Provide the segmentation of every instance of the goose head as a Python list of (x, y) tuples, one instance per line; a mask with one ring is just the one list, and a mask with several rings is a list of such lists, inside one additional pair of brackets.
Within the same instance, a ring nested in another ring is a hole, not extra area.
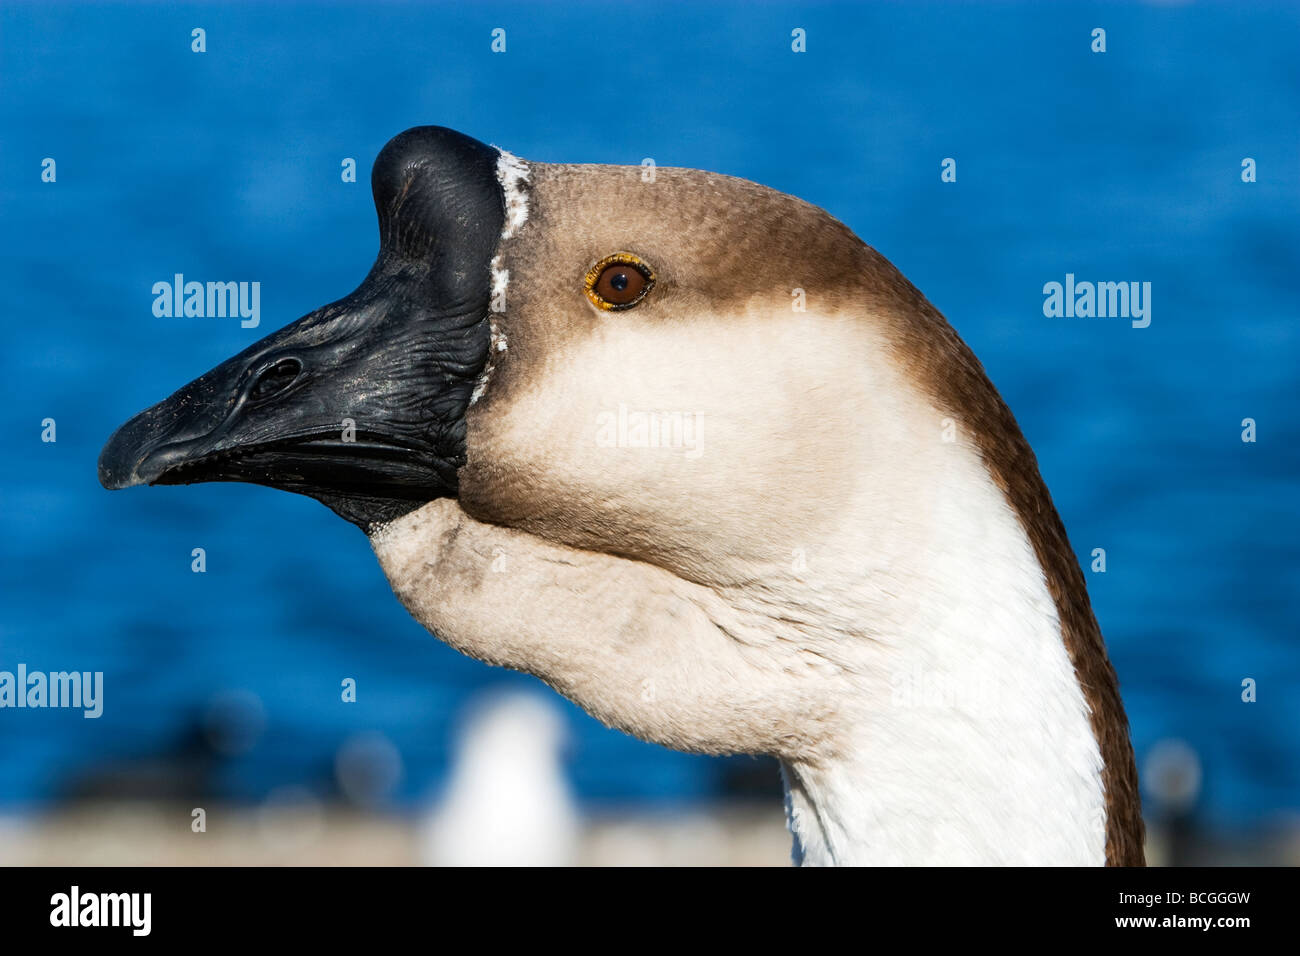
[(821, 209), (753, 183), (697, 170), (529, 163), (448, 130), (423, 126), (393, 139), (376, 160), (373, 183), (382, 239), (379, 259), (359, 290), (270, 336), (122, 426), (100, 456), (104, 485), (246, 480), (315, 496), (364, 530), (399, 600), (435, 635), (475, 658), (535, 674), (608, 724), (662, 745), (696, 752), (770, 754), (781, 760), (796, 859), (811, 863), (1140, 863), (1141, 825), (1126, 720), (1081, 573), (1026, 441), (978, 362), (935, 308), (881, 256)]

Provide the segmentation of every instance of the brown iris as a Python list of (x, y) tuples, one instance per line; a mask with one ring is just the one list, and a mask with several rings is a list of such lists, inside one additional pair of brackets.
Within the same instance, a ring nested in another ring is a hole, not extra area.
[(601, 260), (589, 269), (585, 278), (585, 286), (588, 297), (597, 307), (607, 310), (618, 310), (631, 308), (640, 302), (652, 288), (655, 278), (653, 271), (642, 259), (629, 253), (617, 253)]

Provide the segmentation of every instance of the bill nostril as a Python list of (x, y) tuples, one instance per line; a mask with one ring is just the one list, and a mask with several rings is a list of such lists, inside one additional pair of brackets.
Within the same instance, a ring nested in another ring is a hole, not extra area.
[(256, 401), (270, 397), (289, 387), (298, 377), (302, 370), (302, 362), (295, 358), (283, 358), (270, 365), (260, 373), (249, 391), (249, 399)]

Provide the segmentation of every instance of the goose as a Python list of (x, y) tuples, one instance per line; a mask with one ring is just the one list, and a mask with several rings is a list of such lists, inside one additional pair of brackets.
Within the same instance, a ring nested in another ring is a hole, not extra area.
[(1078, 563), (1025, 437), (976, 358), (938, 311), (881, 255), (820, 208), (746, 180), (690, 169), (532, 163), (447, 128), (427, 126), (400, 133), (379, 152), (371, 177), (380, 235), (379, 258), (357, 290), (262, 339), (124, 424), (104, 446), (98, 470), (103, 486), (248, 481), (314, 497), (363, 530), (398, 600), (436, 637), (478, 660), (535, 675), (609, 726), (667, 747), (708, 754), (764, 754), (779, 760), (796, 865), (1143, 865), (1143, 826), (1125, 710)]

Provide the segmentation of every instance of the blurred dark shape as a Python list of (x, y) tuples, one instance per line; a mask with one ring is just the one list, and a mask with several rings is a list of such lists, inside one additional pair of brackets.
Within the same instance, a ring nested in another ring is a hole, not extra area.
[(173, 740), (145, 756), (115, 760), (88, 769), (71, 779), (60, 794), (60, 802), (190, 801), (208, 796), (212, 793), (217, 769), (223, 758), (210, 747), (205, 721), (196, 715)]
[(254, 747), (265, 729), (265, 711), (259, 696), (244, 690), (225, 690), (212, 696), (202, 712), (193, 714), (185, 721), (179, 734), (147, 755), (114, 759), (91, 767), (73, 778), (59, 796), (65, 802), (120, 801), (191, 801), (211, 798), (216, 791), (218, 770), (229, 758), (246, 753)]
[(353, 735), (346, 739), (337, 752), (334, 764), (335, 780), (342, 795), (351, 802), (363, 807), (372, 807), (385, 802), (393, 795), (404, 773), (402, 758), (394, 744), (383, 734), (376, 732), (366, 732)]
[(1201, 791), (1202, 775), (1200, 759), (1192, 747), (1182, 740), (1168, 739), (1157, 742), (1147, 754), (1142, 778), (1148, 797), (1147, 817), (1159, 823), (1166, 843), (1164, 865), (1176, 867), (1204, 863), (1197, 851), (1198, 844), (1202, 843), (1195, 817), (1196, 804)]
[(719, 784), (719, 794), (722, 798), (749, 801), (773, 801), (780, 802), (785, 798), (779, 762), (773, 757), (741, 755), (722, 760)]
[(265, 709), (260, 698), (248, 690), (236, 689), (221, 691), (210, 699), (204, 721), (208, 741), (214, 751), (227, 756), (236, 756), (250, 751), (261, 737), (266, 725)]

